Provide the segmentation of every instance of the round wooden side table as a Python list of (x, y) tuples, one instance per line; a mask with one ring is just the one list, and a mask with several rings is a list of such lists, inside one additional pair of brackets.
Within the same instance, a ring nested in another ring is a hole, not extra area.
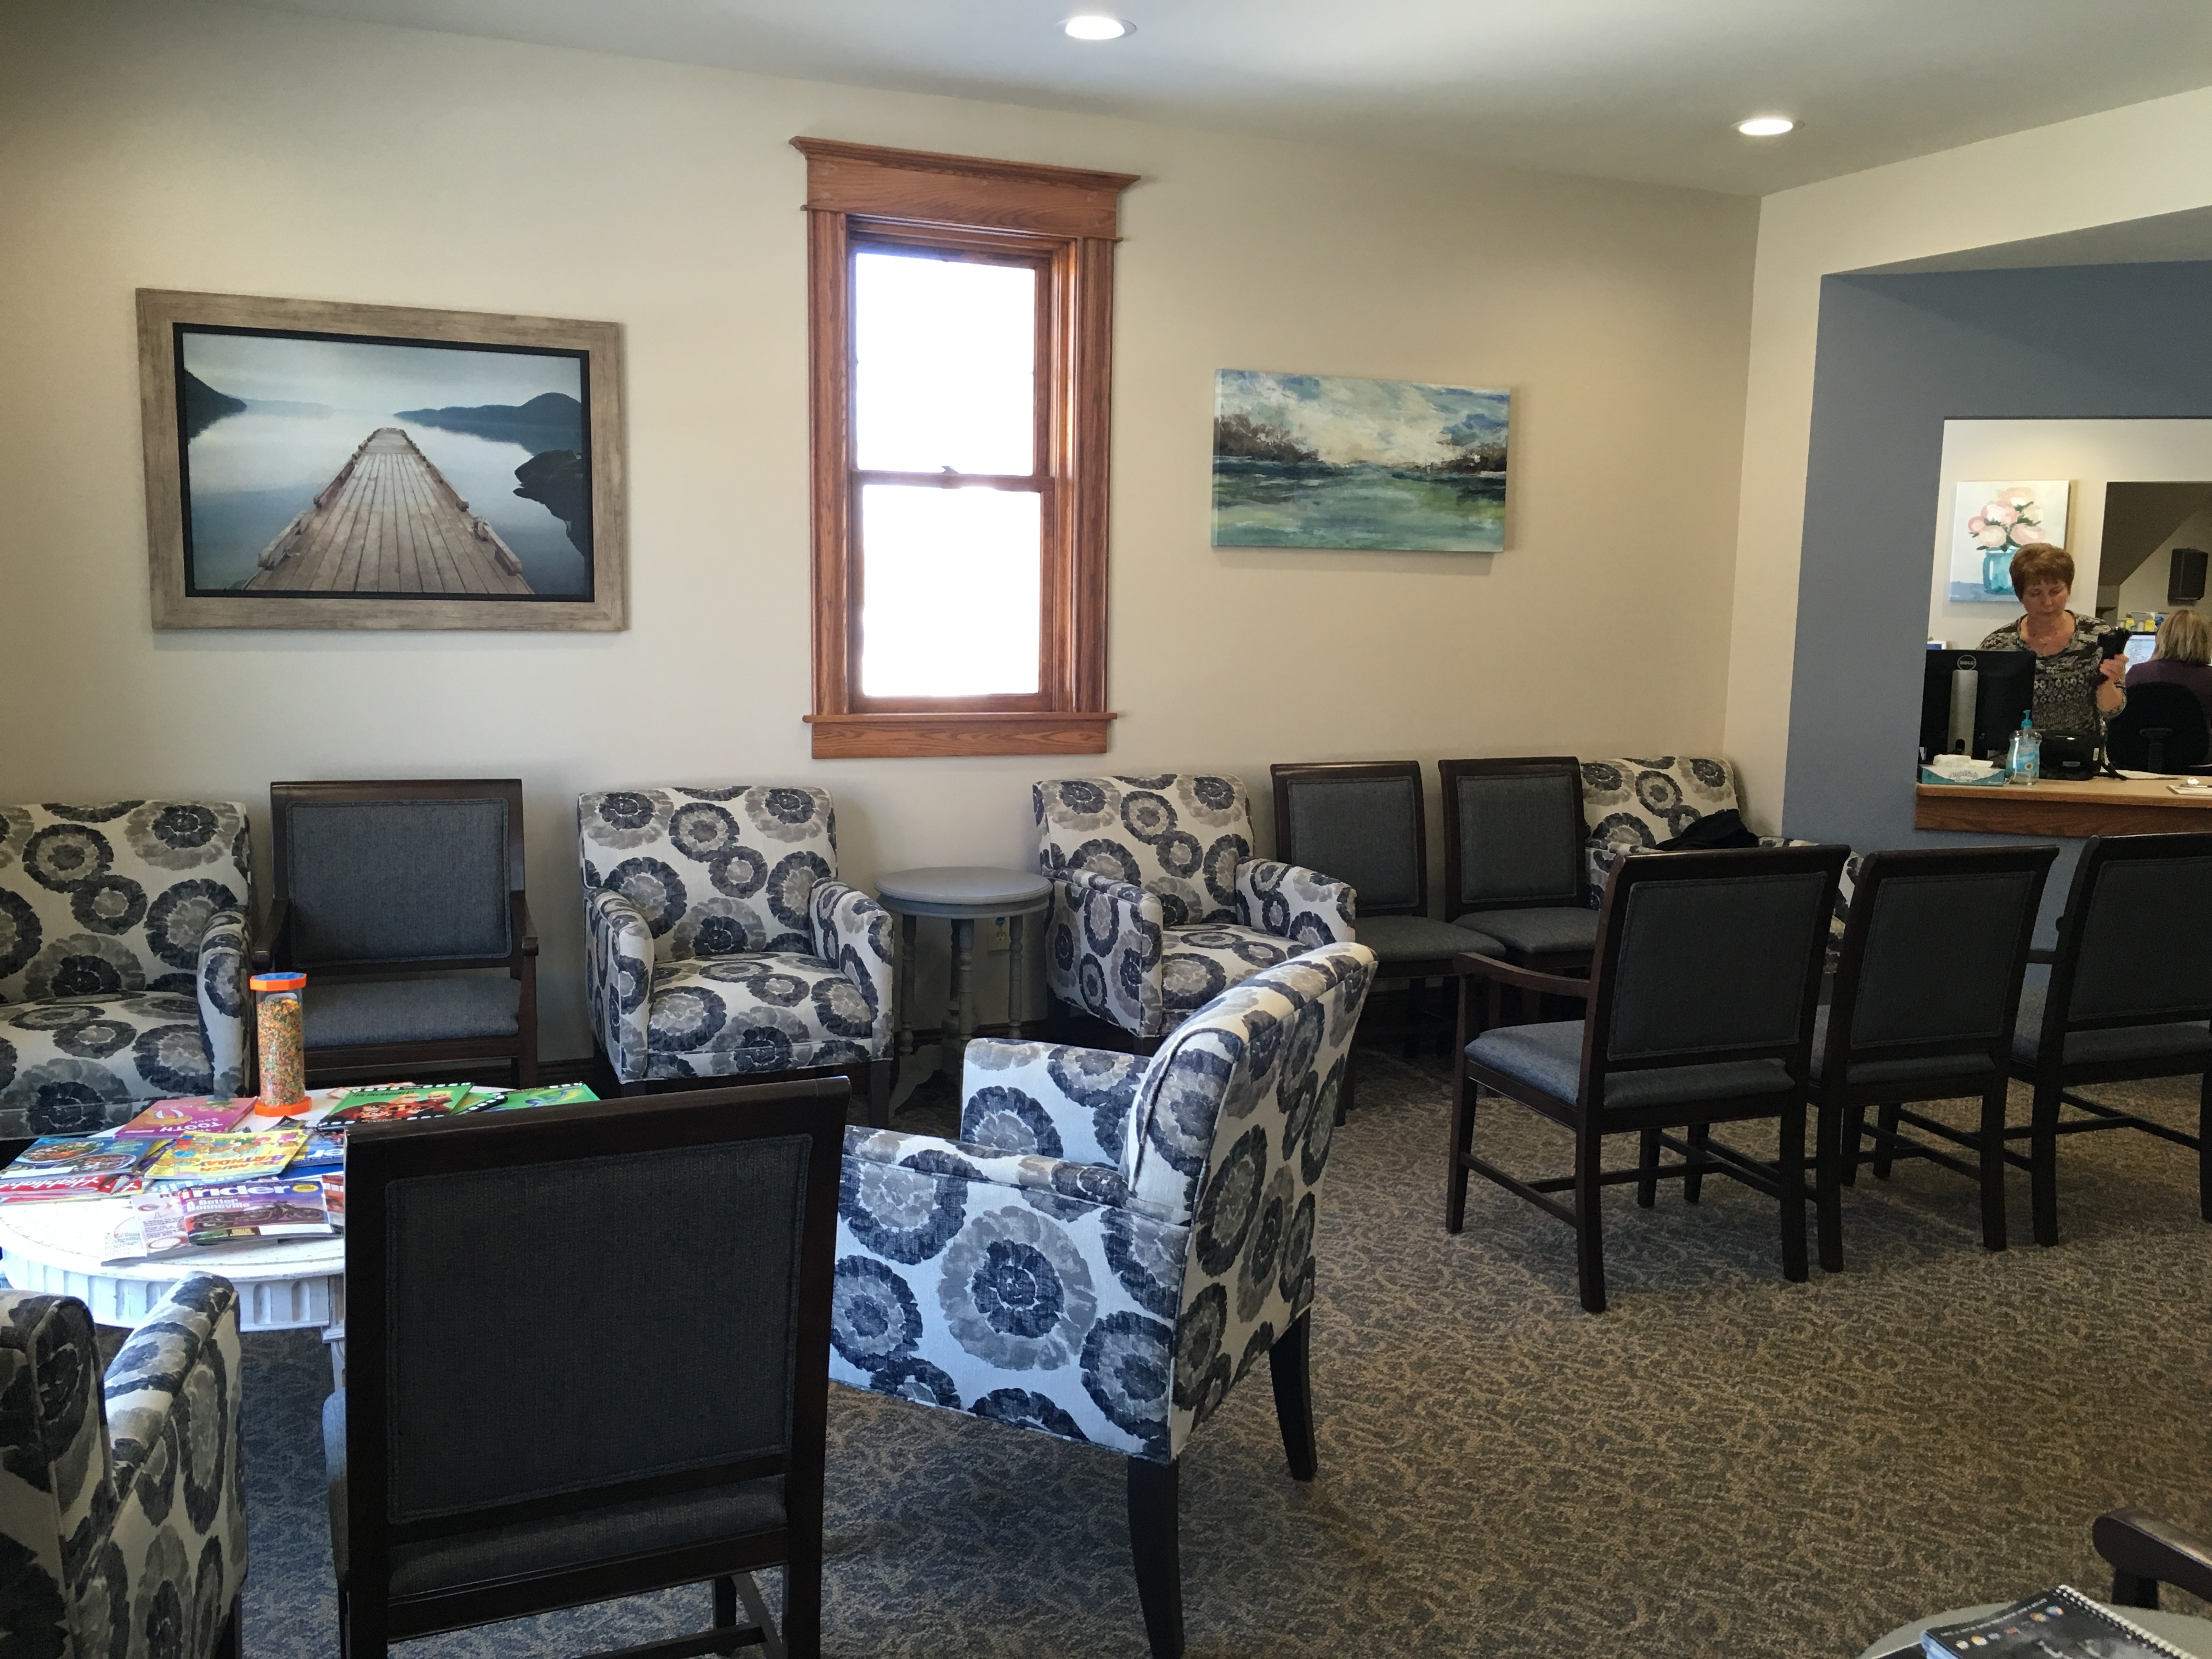
[(975, 1027), (973, 965), (975, 922), (1005, 916), (1015, 924), (1009, 928), (1007, 1008), (1011, 1037), (1020, 1039), (1023, 1019), (1024, 947), (1019, 917), (1045, 911), (1050, 903), (1051, 884), (1040, 875), (981, 866), (938, 866), (900, 872), (879, 878), (877, 892), (884, 908), (900, 917), (901, 935), (896, 988), (896, 1042), (902, 1059), (915, 1052), (913, 1012), (913, 966), (918, 918), (948, 919), (951, 935), (951, 978), (939, 1067), (958, 1076), (959, 1059)]

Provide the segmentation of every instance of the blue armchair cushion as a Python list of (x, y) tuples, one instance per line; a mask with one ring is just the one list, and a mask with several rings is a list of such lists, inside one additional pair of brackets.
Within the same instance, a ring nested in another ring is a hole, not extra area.
[(1032, 1155), (1119, 1169), (1129, 1163), (1128, 1125), (1146, 1063), (1142, 1057), (1079, 1047), (981, 1038), (969, 1043), (965, 1053), (960, 1140), (1007, 1153)]
[[(2212, 1066), (2212, 1030), (2201, 1024), (2168, 1024), (2075, 1031), (2065, 1038), (2063, 1063), (2087, 1065), (2203, 1058)], [(2032, 985), (2021, 991), (2012, 1051), (2014, 1060), (2027, 1066), (2039, 1060), (2047, 988)]]
[(503, 973), (446, 973), (418, 979), (317, 981), (312, 973), (304, 996), (306, 1047), (313, 1048), (513, 1036), (517, 1029), (520, 982)]
[(1165, 929), (1158, 970), (1164, 1006), (1174, 1019), (1186, 1016), (1234, 985), (1297, 954), (1301, 947), (1292, 942), (1247, 927), (1217, 923), (1203, 927)]
[[(73, 997), (0, 1007), (0, 1135), (73, 1133), (96, 1131), (126, 1121), (146, 1099), (217, 1092), (202, 1028), (200, 1003), (189, 988), (183, 991), (131, 992)], [(223, 1092), (236, 1085), (234, 1069)]]
[(816, 957), (789, 951), (662, 962), (653, 969), (647, 1032), (650, 1078), (709, 1077), (857, 1064), (876, 1057), (877, 1012), (863, 991), (836, 966)]
[[(1790, 1086), (1787, 1067), (1780, 1060), (1759, 1060), (1617, 1072), (1608, 1074), (1604, 1107), (1623, 1109), (1719, 1100), (1785, 1091)], [(1468, 1057), (1563, 1101), (1574, 1102), (1579, 1096), (1584, 1021), (1519, 1024), (1490, 1030), (1467, 1046)]]
[(1598, 918), (1596, 912), (1577, 905), (1474, 912), (1460, 920), (1463, 927), (1486, 933), (1515, 952), (1540, 953), (1592, 951), (1595, 947)]

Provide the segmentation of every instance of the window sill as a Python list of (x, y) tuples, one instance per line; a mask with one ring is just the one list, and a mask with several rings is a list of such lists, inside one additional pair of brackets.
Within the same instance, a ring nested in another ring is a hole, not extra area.
[(805, 716), (812, 729), (812, 757), (817, 759), (881, 758), (1106, 753), (1109, 722), (1117, 717), (1109, 712), (1025, 712), (827, 714)]

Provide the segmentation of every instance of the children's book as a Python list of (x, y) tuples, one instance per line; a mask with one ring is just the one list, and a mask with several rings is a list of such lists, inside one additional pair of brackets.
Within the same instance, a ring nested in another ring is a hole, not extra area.
[(1994, 1614), (1970, 1622), (1929, 1629), (1921, 1637), (1921, 1650), (1927, 1659), (1951, 1659), (1969, 1652), (1980, 1659), (2191, 1659), (2184, 1650), (2124, 1619), (2071, 1587), (2061, 1586), (2052, 1591), (2021, 1601)]
[(138, 1196), (107, 1241), (111, 1261), (158, 1255), (185, 1247), (257, 1238), (270, 1239), (327, 1236), (334, 1231), (319, 1178), (240, 1182), (214, 1188), (187, 1186)]
[(282, 1174), (306, 1145), (308, 1133), (296, 1129), (270, 1129), (257, 1132), (185, 1135), (170, 1142), (145, 1173), (148, 1182), (202, 1185), (268, 1179)]
[(358, 1123), (411, 1121), (448, 1116), (464, 1109), (471, 1091), (466, 1084), (424, 1087), (409, 1085), (357, 1090), (347, 1093), (335, 1108), (319, 1120), (317, 1127), (340, 1131)]
[(163, 1151), (166, 1142), (138, 1140), (120, 1141), (104, 1135), (45, 1137), (34, 1142), (0, 1173), (0, 1202), (108, 1196), (138, 1190), (148, 1166)]
[(500, 1098), (489, 1103), (489, 1109), (500, 1110), (595, 1102), (599, 1098), (584, 1084), (575, 1083), (523, 1090), (509, 1090)]
[(344, 1224), (344, 1203), (345, 1177), (341, 1171), (326, 1173), (320, 1177), (328, 1218), (335, 1228), (343, 1229)]
[(234, 1131), (251, 1113), (254, 1103), (251, 1098), (187, 1097), (156, 1101), (113, 1133), (118, 1138), (167, 1139), (183, 1133), (225, 1133)]

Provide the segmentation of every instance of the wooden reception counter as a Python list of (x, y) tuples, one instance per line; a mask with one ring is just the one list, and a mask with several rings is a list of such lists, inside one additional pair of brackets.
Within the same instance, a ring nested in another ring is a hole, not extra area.
[(2212, 831), (2212, 789), (2191, 794), (2175, 794), (2168, 781), (2097, 779), (2081, 781), (2043, 781), (2031, 787), (1917, 785), (1915, 826), (1919, 829), (2045, 837), (2082, 837), (2102, 835)]

